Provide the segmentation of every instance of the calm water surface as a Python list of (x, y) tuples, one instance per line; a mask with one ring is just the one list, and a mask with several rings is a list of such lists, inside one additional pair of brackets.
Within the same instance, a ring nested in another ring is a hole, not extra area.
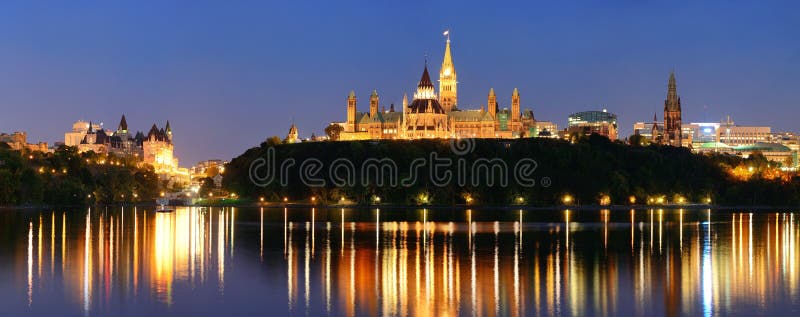
[(128, 208), (93, 210), (0, 211), (0, 310), (4, 316), (53, 314), (61, 316), (124, 315), (238, 315), (254, 313), (277, 315), (694, 315), (759, 315), (800, 313), (799, 216), (789, 212), (758, 213), (693, 210), (575, 211), (531, 211), (324, 209), (182, 208), (173, 213), (155, 213), (150, 209)]

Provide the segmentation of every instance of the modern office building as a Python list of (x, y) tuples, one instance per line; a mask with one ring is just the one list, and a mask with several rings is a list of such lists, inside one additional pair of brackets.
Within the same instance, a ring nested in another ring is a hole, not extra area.
[(605, 108), (600, 111), (586, 111), (574, 113), (568, 116), (568, 121), (567, 134), (581, 133), (587, 135), (595, 133), (605, 136), (612, 140), (616, 140), (618, 137), (617, 115), (609, 112)]

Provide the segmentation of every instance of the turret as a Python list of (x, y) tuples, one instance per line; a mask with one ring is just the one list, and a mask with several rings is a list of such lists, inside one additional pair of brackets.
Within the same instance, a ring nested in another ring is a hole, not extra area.
[(370, 98), (370, 117), (374, 117), (377, 113), (379, 110), (379, 97), (377, 91), (378, 90), (373, 90), (371, 95)]
[(347, 132), (356, 132), (356, 103), (357, 101), (355, 93), (352, 89), (347, 98)]
[(488, 111), (492, 118), (496, 118), (497, 106), (497, 98), (493, 88), (490, 88), (490, 89), (487, 100), (487, 105), (486, 109), (488, 109)]
[(519, 122), (520, 120), (520, 97), (519, 92), (517, 88), (514, 88), (512, 95), (511, 102), (511, 118), (512, 123), (515, 122)]
[(125, 115), (123, 114), (117, 130), (117, 133), (123, 134), (127, 134), (128, 132), (128, 124), (127, 124)]
[(172, 129), (171, 128), (169, 120), (167, 120), (165, 128), (165, 135), (168, 141), (171, 143), (173, 139)]

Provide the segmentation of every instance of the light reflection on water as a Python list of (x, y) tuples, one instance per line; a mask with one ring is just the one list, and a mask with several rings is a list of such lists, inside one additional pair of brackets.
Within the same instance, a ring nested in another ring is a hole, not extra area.
[(593, 314), (684, 315), (744, 314), (797, 311), (800, 307), (797, 270), (797, 226), (793, 213), (712, 212), (708, 210), (658, 209), (620, 211), (476, 211), (448, 211), (375, 209), (295, 209), (179, 208), (175, 213), (157, 213), (139, 208), (128, 207), (114, 210), (60, 211), (5, 211), (0, 214), (0, 303), (13, 314), (108, 315), (121, 313), (215, 315), (221, 313), (269, 312), (282, 314), (381, 315), (580, 315)]

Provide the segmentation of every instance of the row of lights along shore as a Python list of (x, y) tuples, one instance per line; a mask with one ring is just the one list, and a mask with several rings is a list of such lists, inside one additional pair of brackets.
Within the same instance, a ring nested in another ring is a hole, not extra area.
[[(668, 203), (667, 199), (663, 196), (657, 196), (648, 198), (648, 204), (664, 204)], [(566, 194), (561, 197), (562, 205), (571, 205), (576, 202), (575, 198), (570, 194)], [(599, 201), (600, 205), (611, 205), (611, 198), (607, 195), (600, 195)], [(688, 202), (686, 198), (682, 196), (676, 196), (676, 199), (672, 202), (675, 204), (687, 204)], [(471, 195), (467, 195), (464, 199), (467, 204), (472, 204), (476, 201)], [(517, 196), (514, 201), (518, 204), (525, 204), (525, 198), (521, 196)], [(377, 196), (373, 196), (372, 199), (373, 204), (381, 204), (381, 197)], [(429, 203), (427, 196), (420, 195), (419, 201), (425, 204)], [(631, 205), (636, 204), (637, 200), (636, 196), (629, 196), (629, 201)], [(704, 199), (703, 203), (707, 204), (711, 204), (712, 200), (710, 197)], [(309, 199), (312, 203), (316, 203), (317, 197), (312, 195)], [(346, 198), (342, 195), (338, 201), (342, 204), (346, 202)], [(264, 197), (259, 197), (259, 203), (265, 203), (266, 201)], [(289, 197), (283, 197), (283, 203), (289, 203)]]

